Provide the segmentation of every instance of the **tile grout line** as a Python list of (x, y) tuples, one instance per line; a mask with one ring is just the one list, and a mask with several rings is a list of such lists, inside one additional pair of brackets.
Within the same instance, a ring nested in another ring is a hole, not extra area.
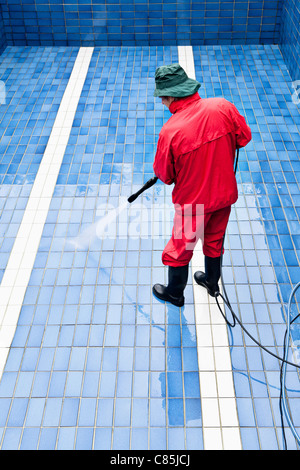
[[(193, 284), (196, 330), (201, 406), (202, 416), (203, 444), (205, 450), (241, 450), (242, 446), (233, 378), (227, 326), (215, 302), (207, 293), (196, 284), (193, 278)], [(178, 46), (178, 54), (179, 62), (189, 77), (195, 79), (195, 70), (192, 46)], [(195, 271), (200, 270), (204, 271), (204, 258), (200, 240), (194, 252), (191, 264), (193, 276)], [(220, 300), (220, 307), (225, 308)]]
[(59, 172), (70, 134), (77, 107), (94, 48), (90, 47), (80, 47), (54, 123), (51, 133), (30, 194), (25, 210), (0, 286), (0, 380), (2, 375), (17, 325), (20, 312), (35, 260)]

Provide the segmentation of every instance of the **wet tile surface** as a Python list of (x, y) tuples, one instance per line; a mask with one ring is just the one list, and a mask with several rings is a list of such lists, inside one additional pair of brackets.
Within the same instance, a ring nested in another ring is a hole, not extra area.
[[(16, 449), (202, 449), (203, 445), (194, 302), (190, 273), (184, 309), (158, 302), (151, 294), (152, 283), (166, 281), (166, 271), (161, 262), (161, 253), (171, 229), (170, 204), (171, 188), (158, 184), (129, 208), (125, 199), (152, 176), (152, 162), (159, 130), (170, 115), (153, 96), (155, 68), (160, 65), (178, 61), (177, 47), (95, 48), (78, 106), (13, 341), (0, 385), (0, 447)], [(300, 113), (290, 97), (293, 89), (278, 48), (271, 46), (231, 46), (193, 47), (197, 80), (202, 82), (200, 97), (222, 96), (234, 102), (252, 128), (253, 140), (240, 154), (238, 171), (239, 199), (232, 211), (227, 233), (224, 272), (226, 288), (233, 307), (249, 331), (267, 347), (281, 357), (288, 295), (298, 279), (299, 264), (298, 227), (299, 217), (298, 190)], [(36, 93), (28, 84), (21, 89), (22, 75), (32, 68), (38, 79), (40, 93), (27, 110), (22, 101), (15, 119), (24, 122), (20, 131), (11, 120), (13, 102), (6, 104), (0, 146), (4, 151), (2, 160), (1, 215), (2, 244), (0, 250), (3, 272), (42, 153), (41, 145), (46, 145), (57, 108), (78, 50), (66, 48), (7, 48), (0, 68), (2, 75), (18, 93)], [(228, 331), (243, 449), (280, 449), (282, 444), (279, 404), (279, 361), (261, 350), (237, 325)], [(296, 426), (299, 383), (296, 370), (288, 369), (289, 400)], [(37, 63), (45, 53), (48, 57), (42, 70), (32, 66), (32, 56)], [(294, 347), (298, 346), (299, 331), (296, 323), (292, 331)], [(294, 440), (287, 431), (289, 448), (295, 448)], [(15, 157), (20, 159), (19, 166), (13, 166)], [(27, 164), (28, 154), (33, 162), (34, 166)], [(43, 77), (49, 64), (49, 77)], [(51, 77), (49, 89), (43, 88)]]

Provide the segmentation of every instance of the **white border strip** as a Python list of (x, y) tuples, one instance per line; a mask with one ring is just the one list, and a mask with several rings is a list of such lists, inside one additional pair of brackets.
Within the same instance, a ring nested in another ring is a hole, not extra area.
[[(241, 440), (231, 362), (227, 326), (214, 299), (202, 288), (196, 284), (193, 277), (193, 285), (195, 308), (195, 313), (200, 389), (204, 450), (242, 450)], [(189, 77), (195, 79), (195, 72), (192, 46), (178, 46), (179, 63), (184, 69)], [(199, 270), (204, 271), (204, 259), (201, 242), (197, 244), (192, 260), (192, 275)], [(219, 302), (222, 309), (224, 304)]]
[(22, 305), (37, 253), (52, 197), (61, 165), (70, 134), (76, 110), (87, 73), (94, 48), (80, 48), (67, 86), (64, 93), (43, 158), (40, 164), (21, 223), (8, 262), (0, 287), (0, 380), (2, 375), (11, 344), (13, 339)]

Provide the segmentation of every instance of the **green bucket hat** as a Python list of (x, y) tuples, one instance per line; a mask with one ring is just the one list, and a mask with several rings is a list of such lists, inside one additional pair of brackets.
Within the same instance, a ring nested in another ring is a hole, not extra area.
[(171, 64), (173, 65), (162, 66), (156, 69), (155, 76), (155, 83), (156, 87), (154, 93), (154, 97), (168, 96), (177, 97), (186, 97), (195, 93), (200, 88), (201, 84), (197, 81), (189, 78), (183, 68), (178, 64)]

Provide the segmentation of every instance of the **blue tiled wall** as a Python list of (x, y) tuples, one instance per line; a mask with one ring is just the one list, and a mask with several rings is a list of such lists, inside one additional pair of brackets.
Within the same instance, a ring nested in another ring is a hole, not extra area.
[(292, 79), (296, 80), (300, 79), (300, 4), (299, 0), (285, 0), (282, 11), (282, 23), (280, 35), (280, 43), (282, 52), (287, 66), (290, 72)]
[(4, 29), (3, 18), (2, 20), (1, 4), (0, 7), (0, 54), (1, 54), (6, 45), (6, 39)]
[(2, 0), (2, 10), (6, 33), (6, 38), (9, 45), (64, 45), (101, 46), (135, 45), (218, 44), (263, 44), (278, 43), (282, 0), (230, 0), (226, 1), (204, 0), (70, 0)]

